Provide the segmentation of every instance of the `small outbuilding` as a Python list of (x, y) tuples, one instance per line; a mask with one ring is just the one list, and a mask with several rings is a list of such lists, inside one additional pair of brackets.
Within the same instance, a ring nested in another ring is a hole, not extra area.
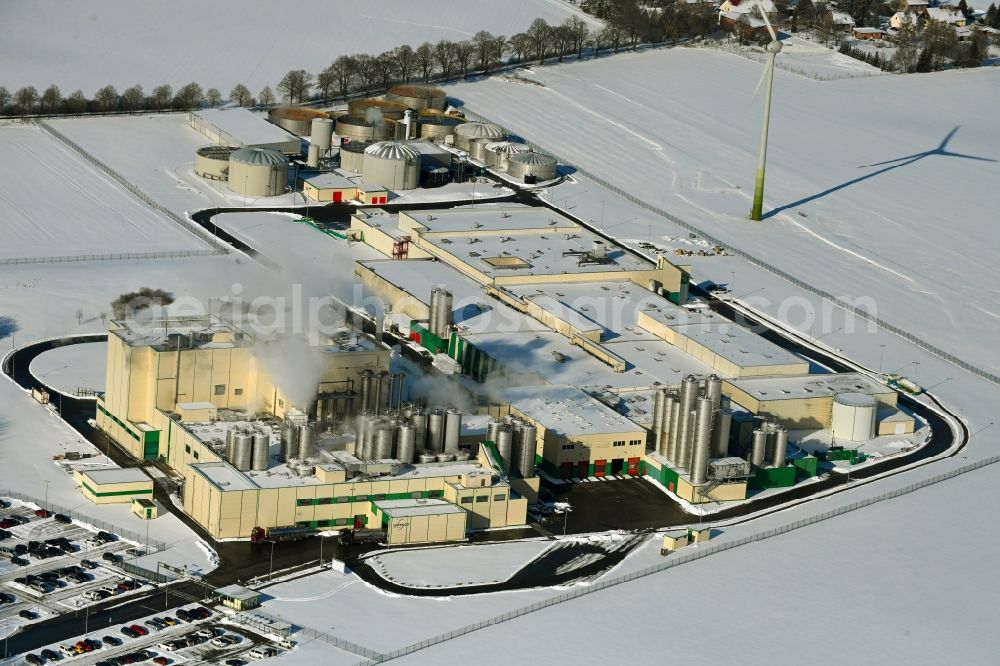
[(854, 39), (865, 40), (877, 40), (884, 39), (886, 34), (885, 30), (881, 28), (869, 27), (855, 27), (852, 32)]
[(153, 500), (143, 497), (132, 497), (132, 512), (138, 517), (145, 520), (151, 520), (159, 517), (159, 504)]
[(232, 584), (221, 588), (217, 588), (214, 592), (214, 596), (220, 600), (223, 605), (238, 611), (260, 607), (260, 593), (256, 591), (236, 584)]
[(134, 497), (153, 498), (153, 480), (139, 468), (124, 468), (104, 467), (106, 468), (75, 470), (74, 475), (75, 481), (79, 484), (85, 497), (96, 504), (119, 503), (130, 503)]

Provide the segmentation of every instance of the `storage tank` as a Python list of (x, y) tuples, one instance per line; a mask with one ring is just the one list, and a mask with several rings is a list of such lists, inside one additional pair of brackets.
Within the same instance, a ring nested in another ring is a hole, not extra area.
[(690, 473), (691, 484), (698, 485), (706, 483), (708, 463), (712, 449), (711, 432), (714, 414), (712, 400), (709, 396), (699, 397), (697, 403), (695, 428), (694, 437), (694, 443)]
[(509, 155), (507, 172), (511, 177), (521, 179), (527, 182), (543, 182), (555, 179), (557, 162), (554, 157), (532, 152)]
[(461, 431), (462, 414), (461, 410), (453, 407), (448, 409), (446, 414), (444, 440), (444, 451), (448, 453), (454, 453), (459, 450), (459, 446)]
[(507, 141), (500, 141), (487, 143), (485, 147), (485, 162), (487, 166), (503, 170), (507, 170), (509, 155), (532, 152), (531, 148), (524, 144)]
[(750, 457), (750, 462), (755, 466), (760, 467), (764, 465), (767, 442), (767, 432), (763, 429), (754, 429), (752, 435), (752, 441)]
[(487, 430), (486, 440), (491, 442), (496, 443), (496, 439), (501, 423), (500, 421), (493, 420), (488, 423)]
[(722, 379), (713, 373), (706, 379), (705, 386), (706, 396), (712, 399), (713, 409), (719, 409), (721, 403)]
[(442, 289), (439, 293), (438, 309), (436, 313), (435, 330), (435, 334), (447, 343), (450, 336), (453, 312), (453, 296), (452, 292), (446, 289)]
[(416, 430), (414, 426), (410, 424), (403, 424), (398, 427), (396, 435), (397, 445), (396, 458), (405, 464), (409, 464), (413, 463), (415, 454), (415, 444)]
[(315, 428), (313, 424), (306, 424), (298, 427), (299, 438), (298, 447), (298, 454), (296, 457), (303, 460), (313, 456), (315, 451)]
[(317, 118), (312, 120), (310, 132), (310, 143), (314, 146), (318, 147), (320, 151), (329, 151), (332, 146), (332, 137), (334, 129), (334, 123), (332, 119), (326, 117), (322, 118)]
[(437, 455), (432, 453), (423, 453), (419, 455), (419, 462), (422, 464), (427, 464), (434, 463), (437, 459)]
[[(368, 143), (395, 139), (396, 127), (396, 121), (383, 118), (378, 114), (354, 114), (350, 113), (336, 118), (336, 134), (346, 143)], [(371, 115), (378, 115), (378, 118), (370, 118)]]
[(395, 432), (395, 426), (389, 422), (383, 422), (378, 428), (375, 440), (374, 458), (379, 460), (383, 460), (392, 458), (393, 448), (393, 443)]
[(788, 433), (784, 428), (780, 428), (774, 433), (775, 443), (772, 461), (773, 467), (784, 467), (786, 463), (787, 450), (788, 444)]
[(428, 412), (422, 408), (418, 411), (413, 412), (410, 419), (415, 429), (415, 450), (418, 452), (425, 450), (427, 446)]
[(485, 164), (487, 160), (486, 147), (490, 144), (495, 142), (491, 139), (473, 139), (469, 141), (469, 147), (468, 152), (470, 158), (477, 161)]
[(238, 432), (234, 438), (234, 452), (233, 459), (230, 461), (238, 470), (246, 472), (252, 470), (253, 454), (253, 436), (244, 432)]
[(508, 424), (502, 424), (498, 427), (496, 446), (501, 457), (504, 471), (509, 473), (511, 460), (513, 449), (513, 428)]
[(874, 438), (876, 432), (875, 428), (877, 409), (877, 399), (870, 395), (854, 392), (836, 393), (833, 398), (831, 426), (833, 437), (837, 439), (853, 441), (867, 441)]
[(368, 182), (375, 183), (394, 191), (416, 189), (419, 185), (421, 166), (421, 154), (413, 148), (393, 140), (369, 145), (364, 151), (363, 164), (364, 179)]
[(288, 184), (288, 158), (277, 150), (262, 148), (251, 148), (247, 147), (233, 151), (230, 156), (229, 167), (228, 189), (236, 193), (251, 196), (276, 196), (284, 193)]
[(286, 421), (282, 426), (282, 430), (280, 451), (281, 459), (286, 461), (297, 456), (298, 452), (298, 444), (299, 438), (297, 425), (290, 421)]
[(679, 453), (678, 448), (679, 434), (682, 420), (680, 414), (680, 407), (681, 403), (679, 395), (674, 399), (670, 414), (671, 428), (667, 435), (667, 458), (676, 465), (679, 465)]
[(300, 107), (279, 107), (268, 111), (268, 120), (272, 123), (295, 135), (302, 137), (310, 136), (313, 119), (329, 119), (329, 114), (318, 110)]
[(445, 414), (441, 409), (435, 408), (428, 414), (427, 443), (427, 449), (431, 452), (438, 453), (444, 450), (445, 425)]
[(537, 430), (534, 425), (526, 424), (521, 428), (521, 437), (520, 458), (517, 465), (518, 471), (522, 478), (533, 478), (535, 475), (534, 469), (537, 446)]
[(347, 171), (359, 174), (363, 172), (365, 155), (364, 151), (368, 144), (360, 142), (358, 143), (350, 143), (341, 145), (339, 151), (341, 169)]
[(384, 118), (395, 120), (402, 120), (408, 107), (405, 105), (395, 101), (383, 100), (371, 98), (352, 100), (348, 105), (348, 113), (353, 114), (360, 114), (364, 115), (370, 108), (377, 108), (381, 113)]
[(455, 127), (455, 147), (461, 150), (471, 151), (471, 142), (478, 139), (485, 139), (486, 141), (481, 149), (485, 152), (485, 143), (492, 143), (502, 141), (506, 138), (506, 134), (502, 127), (493, 123), (477, 122), (466, 122)]
[(445, 114), (437, 113), (420, 113), (414, 119), (419, 128), (417, 136), (420, 138), (442, 143), (446, 141), (447, 137), (454, 135), (455, 128), (465, 123), (464, 119)]
[(234, 456), (235, 446), (234, 442), (235, 440), (235, 434), (233, 429), (227, 429), (226, 433), (225, 448), (225, 459), (232, 462)]
[(395, 102), (413, 110), (431, 109), (444, 112), (447, 106), (447, 99), (445, 91), (434, 86), (414, 84), (404, 84), (391, 87), (385, 94), (386, 101)]
[(200, 148), (196, 152), (196, 157), (194, 170), (197, 175), (210, 180), (223, 181), (228, 180), (230, 155), (239, 147), (210, 145)]
[(268, 469), (269, 457), (269, 450), (270, 438), (268, 433), (259, 431), (253, 434), (252, 463), (252, 469), (255, 471), (265, 471)]
[(728, 447), (731, 428), (731, 412), (727, 409), (723, 408), (716, 412), (715, 423), (713, 427), (713, 457), (720, 458), (728, 456)]
[(455, 461), (457, 457), (456, 453), (446, 453), (440, 453), (436, 455), (437, 462), (450, 462)]
[(372, 392), (374, 377), (374, 371), (367, 369), (362, 371), (360, 385), (360, 410), (365, 411), (371, 410), (373, 406)]

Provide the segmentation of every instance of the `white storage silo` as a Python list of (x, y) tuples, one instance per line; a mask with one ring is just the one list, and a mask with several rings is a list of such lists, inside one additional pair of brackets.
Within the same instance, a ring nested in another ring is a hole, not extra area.
[(490, 142), (485, 146), (486, 156), (485, 163), (488, 166), (500, 169), (507, 169), (509, 155), (531, 152), (531, 148), (524, 144), (507, 141)]
[(868, 441), (875, 437), (875, 427), (878, 401), (874, 397), (866, 394), (854, 392), (846, 392), (834, 395), (832, 407), (831, 430), (834, 438), (842, 440), (857, 441)]
[(403, 143), (392, 141), (387, 141), (368, 146), (365, 150), (363, 161), (363, 170), (364, 178), (367, 182), (376, 183), (393, 191), (415, 189), (419, 184), (421, 165), (421, 154), (415, 149)]
[(531, 152), (509, 155), (507, 173), (512, 177), (521, 179), (527, 182), (541, 182), (555, 179), (557, 161), (552, 156)]
[(288, 158), (280, 152), (272, 149), (247, 147), (232, 152), (229, 161), (228, 189), (234, 192), (251, 196), (276, 196), (284, 193), (288, 184)]
[(458, 149), (469, 151), (471, 147), (471, 142), (478, 139), (487, 140), (485, 143), (504, 141), (506, 134), (502, 127), (493, 123), (475, 122), (468, 122), (457, 126), (454, 131), (455, 139), (455, 145)]

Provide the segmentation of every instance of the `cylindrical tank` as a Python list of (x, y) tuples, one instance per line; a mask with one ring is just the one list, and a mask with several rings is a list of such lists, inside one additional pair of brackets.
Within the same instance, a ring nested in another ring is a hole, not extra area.
[(437, 455), (432, 453), (423, 453), (419, 455), (419, 463), (424, 464), (434, 463), (437, 459)]
[(662, 282), (658, 280), (654, 279), (650, 279), (647, 286), (649, 291), (655, 294), (661, 293), (662, 289)]
[(450, 334), (450, 327), (452, 322), (453, 300), (453, 296), (452, 292), (442, 288), (439, 292), (438, 308), (436, 314), (436, 320), (435, 325), (436, 331), (436, 335), (441, 338), (447, 340)]
[[(487, 144), (502, 141), (506, 138), (506, 134), (501, 126), (492, 123), (478, 122), (466, 122), (456, 127), (454, 132), (455, 136), (455, 147), (461, 150), (471, 151), (471, 142), (478, 139), (485, 139)], [(481, 149), (485, 152), (485, 142)]]
[(368, 114), (353, 114), (349, 113), (336, 118), (336, 134), (348, 142), (368, 143), (387, 140), (395, 138), (396, 130), (396, 121), (383, 118), (379, 113), (377, 118), (370, 118)]
[(360, 390), (360, 403), (359, 408), (363, 411), (371, 410), (373, 406), (372, 403), (372, 384), (374, 380), (374, 374), (372, 370), (367, 369), (362, 371), (361, 375)]
[(340, 164), (342, 170), (359, 174), (363, 172), (364, 162), (364, 149), (369, 144), (361, 143), (355, 144), (344, 144), (339, 148)]
[(779, 428), (775, 433), (775, 444), (772, 462), (773, 467), (785, 467), (788, 444), (788, 432), (783, 428)]
[(488, 166), (503, 170), (507, 169), (510, 155), (515, 154), (531, 152), (531, 148), (523, 144), (506, 141), (488, 143), (485, 147), (485, 161)]
[(694, 438), (696, 427), (696, 411), (690, 411), (682, 418), (681, 427), (678, 438), (677, 460), (676, 464), (680, 467), (690, 471), (692, 460)]
[(316, 401), (315, 414), (315, 420), (317, 432), (325, 432), (329, 418), (328, 411), (332, 405), (332, 401), (319, 399)]
[(711, 430), (714, 416), (714, 412), (711, 398), (706, 396), (698, 399), (697, 404), (694, 444), (690, 474), (691, 483), (697, 485), (704, 484), (707, 480), (707, 474), (708, 462), (712, 451)]
[(233, 429), (227, 429), (226, 433), (225, 448), (225, 456), (228, 461), (232, 462), (234, 456), (235, 444), (235, 434)]
[(767, 432), (763, 429), (753, 429), (750, 462), (755, 466), (760, 467), (764, 465), (767, 441)]
[(447, 106), (447, 98), (444, 90), (429, 85), (409, 84), (392, 86), (385, 94), (386, 101), (395, 102), (413, 110), (429, 109), (444, 111)]
[(332, 137), (334, 129), (334, 121), (327, 117), (323, 118), (316, 118), (312, 120), (310, 132), (310, 143), (321, 151), (329, 151), (332, 146)]
[(379, 109), (383, 117), (394, 120), (402, 120), (407, 107), (399, 102), (369, 98), (350, 101), (348, 105), (348, 113), (353, 114), (359, 114), (363, 115), (367, 113), (368, 109), (375, 108)]
[(657, 447), (658, 452), (669, 460), (669, 438), (673, 425), (674, 404), (677, 404), (678, 397), (676, 393), (672, 391), (667, 391), (664, 398), (663, 429)]
[(381, 424), (380, 420), (374, 416), (375, 415), (367, 417), (368, 423), (365, 429), (361, 450), (361, 458), (364, 460), (372, 460), (375, 456), (377, 432)]
[[(396, 402), (395, 402), (397, 411), (401, 411), (403, 407), (403, 401), (405, 389), (405, 373), (401, 372), (397, 374), (396, 397)], [(407, 418), (409, 416), (404, 414)]]
[(399, 426), (396, 434), (397, 440), (397, 445), (396, 458), (406, 464), (410, 464), (414, 462), (415, 448), (415, 440), (416, 430), (414, 426), (410, 424), (404, 424)]
[(453, 136), (456, 127), (465, 123), (464, 119), (445, 114), (435, 113), (422, 113), (417, 115), (414, 119), (418, 126), (418, 134), (419, 138), (442, 143), (446, 141), (449, 136)]
[(414, 426), (415, 430), (415, 450), (419, 452), (425, 450), (427, 445), (428, 414), (426, 410), (422, 409), (413, 413), (411, 417), (411, 422)]
[(693, 437), (695, 423), (689, 423), (689, 415), (695, 408), (698, 391), (698, 380), (692, 375), (688, 375), (682, 380), (679, 399), (680, 403), (679, 416), (678, 433), (678, 437), (675, 451), (677, 458), (673, 461), (682, 468), (689, 468), (691, 449), (689, 445)]
[(318, 110), (300, 107), (279, 107), (268, 111), (268, 117), (269, 121), (298, 136), (304, 137), (310, 135), (313, 119), (329, 119), (329, 114)]
[(388, 379), (388, 374), (384, 372), (373, 378), (374, 386), (374, 392), (371, 410), (377, 415), (380, 415), (383, 411), (384, 408), (383, 385)]
[(390, 423), (386, 422), (379, 426), (376, 435), (374, 457), (379, 460), (383, 460), (392, 458), (393, 448), (393, 441), (395, 433), (395, 427)]
[(444, 450), (445, 424), (445, 414), (441, 409), (435, 408), (428, 414), (427, 441), (427, 449), (434, 453), (438, 453)]
[(228, 180), (229, 172), (229, 162), (231, 154), (238, 149), (237, 147), (212, 145), (199, 148), (196, 152), (196, 157), (194, 170), (197, 175), (210, 180), (224, 181)]
[(428, 319), (428, 324), (427, 328), (430, 333), (437, 335), (436, 325), (438, 320), (438, 314), (440, 307), (440, 296), (441, 290), (438, 286), (431, 289)]
[(679, 395), (674, 401), (672, 405), (670, 418), (672, 426), (667, 436), (668, 446), (667, 457), (673, 464), (679, 466), (679, 435), (683, 420), (681, 417), (680, 407), (681, 403)]
[(386, 141), (367, 146), (363, 160), (363, 173), (366, 181), (378, 184), (391, 190), (408, 190), (418, 188), (421, 170), (421, 153), (406, 144), (393, 141)]
[(713, 429), (713, 447), (714, 457), (719, 458), (728, 456), (728, 448), (731, 426), (731, 412), (727, 409), (722, 409), (716, 413), (715, 422)]
[(706, 379), (706, 396), (712, 399), (713, 409), (719, 409), (721, 403), (722, 379), (713, 373)]
[(446, 415), (444, 439), (444, 451), (450, 453), (456, 453), (459, 449), (460, 438), (461, 432), (462, 412), (458, 409), (453, 407), (448, 409)]
[(320, 154), (320, 148), (315, 144), (310, 144), (308, 148), (306, 165), (311, 168), (316, 168), (319, 166)]
[(834, 394), (832, 408), (831, 429), (834, 439), (853, 441), (867, 441), (875, 438), (875, 426), (877, 410), (877, 399), (867, 394), (853, 392)]
[(276, 196), (284, 193), (288, 184), (288, 159), (279, 151), (266, 148), (247, 148), (237, 149), (231, 153), (229, 163), (229, 177), (227, 186), (230, 191), (251, 196)]
[(297, 425), (287, 420), (282, 426), (281, 449), (281, 459), (286, 460), (297, 457), (298, 451), (298, 445), (299, 437)]
[(471, 159), (476, 160), (485, 164), (487, 160), (486, 146), (496, 142), (491, 139), (485, 138), (478, 138), (469, 140), (469, 147), (468, 152)]
[(299, 435), (298, 454), (296, 457), (303, 460), (314, 455), (315, 445), (315, 428), (313, 424), (306, 424), (298, 427)]
[(238, 470), (246, 472), (252, 469), (253, 455), (253, 436), (247, 433), (239, 432), (235, 435), (234, 448), (234, 455), (232, 460), (230, 461)]
[(440, 453), (436, 455), (436, 460), (439, 462), (451, 462), (456, 460), (457, 454), (455, 453)]
[(268, 433), (259, 431), (253, 434), (252, 463), (252, 469), (256, 471), (265, 471), (268, 469), (269, 457), (269, 450), (270, 438)]
[(534, 469), (537, 444), (537, 431), (534, 425), (526, 424), (521, 427), (521, 435), (520, 458), (517, 465), (519, 474), (524, 478), (533, 478), (535, 475)]
[(496, 444), (497, 433), (498, 433), (501, 422), (499, 421), (493, 420), (488, 423), (487, 430), (486, 440), (492, 442)]
[(660, 453), (660, 446), (663, 439), (664, 431), (666, 403), (666, 389), (659, 388), (654, 391), (652, 417), (652, 425), (651, 430), (653, 438), (653, 449)]
[(537, 182), (549, 181), (556, 177), (557, 160), (550, 156), (532, 152), (533, 153), (522, 153), (511, 155), (508, 160), (508, 167), (507, 172), (511, 177), (529, 181), (533, 180)]
[(505, 472), (509, 472), (511, 459), (513, 450), (513, 428), (508, 424), (501, 424), (498, 428), (496, 445), (502, 460), (503, 467)]

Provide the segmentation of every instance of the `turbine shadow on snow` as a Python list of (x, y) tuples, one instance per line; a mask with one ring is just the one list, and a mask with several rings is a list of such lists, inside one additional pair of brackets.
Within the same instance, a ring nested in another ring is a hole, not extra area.
[(773, 209), (765, 213), (762, 217), (766, 219), (785, 211), (811, 202), (851, 186), (901, 167), (907, 166), (930, 156), (954, 157), (986, 162), (995, 162), (999, 160), (952, 152), (947, 149), (947, 145), (961, 126), (956, 126), (948, 133), (936, 148), (898, 158), (857, 167), (862, 168), (883, 167), (878, 170), (850, 180), (820, 192)]

